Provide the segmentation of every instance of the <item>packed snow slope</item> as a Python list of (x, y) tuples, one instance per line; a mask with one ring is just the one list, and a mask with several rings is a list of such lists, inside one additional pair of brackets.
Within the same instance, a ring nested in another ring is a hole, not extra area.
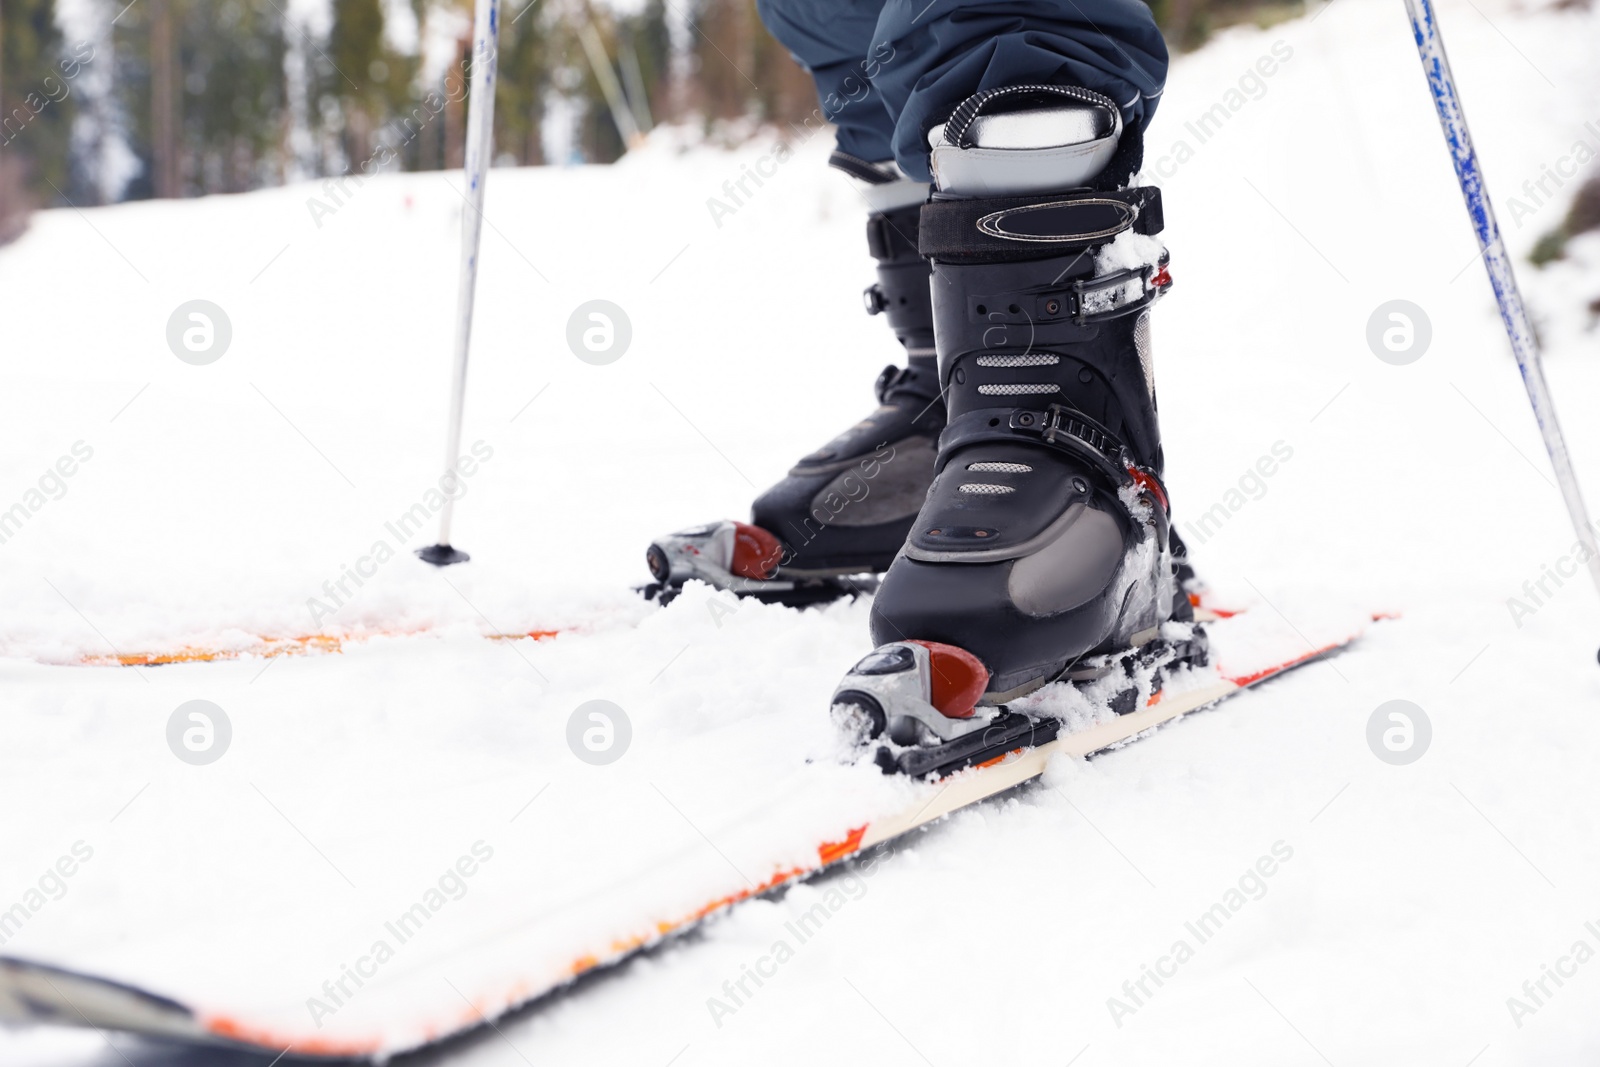
[[(0, 910), (22, 901), (80, 840), (94, 855), (48, 885), (0, 950), (22, 953), (138, 881), (171, 887), (179, 908), (129, 916), (107, 945), (143, 944), (152, 928), (231, 930), (248, 918), (183, 892), (243, 840), (259, 843), (261, 878), (281, 878), (285, 908), (366, 908), (380, 925), (483, 839), (508, 860), (560, 842), (551, 870), (606, 855), (608, 827), (717, 864), (720, 805), (673, 758), (823, 751), (827, 694), (867, 641), (864, 604), (803, 613), (746, 604), (724, 617), (699, 594), (661, 611), (630, 597), (650, 535), (712, 517), (736, 516), (796, 458), (868, 409), (872, 375), (897, 353), (855, 295), (870, 278), (859, 200), (824, 166), (826, 134), (778, 152), (771, 137), (735, 152), (680, 148), (666, 135), (612, 168), (498, 170), (491, 174), (465, 437), (485, 458), (466, 481), (454, 538), (475, 560), (440, 574), (409, 556), (433, 534), (399, 520), (428, 504), (442, 448), (461, 198), (458, 175), (421, 174), (187, 202), (45, 212), (0, 258), (6, 410), (0, 433), (0, 673), (6, 743), (0, 753)], [(1164, 186), (1176, 288), (1155, 314), (1156, 348), (1171, 497), (1202, 572), (1223, 592), (1294, 620), (1327, 599), (1404, 612), (1350, 652), (1100, 760), (1054, 766), (1043, 786), (957, 816), (871, 867), (745, 907), (694, 938), (425, 1061), (438, 1064), (858, 1062), (1537, 1064), (1592, 1062), (1600, 1052), (1600, 849), (1594, 826), (1600, 618), (1495, 313), (1398, 2), (1340, 0), (1272, 29), (1231, 31), (1176, 65), (1147, 147), (1147, 178)], [(1600, 150), (1596, 14), (1450, 1), (1440, 12), (1502, 224), (1519, 259), (1565, 210), (1570, 162)], [(1599, 371), (1589, 302), (1600, 294), (1600, 242), (1590, 236), (1547, 272), (1521, 269), (1579, 471), (1600, 499)], [(431, 636), (377, 638), (336, 655), (122, 670), (67, 665), (87, 657), (266, 634), (396, 632), (429, 628)], [(174, 1062), (167, 1051), (87, 1031), (0, 1032), (0, 1061), (31, 1066)], [(588, 767), (566, 751), (567, 716), (589, 699), (615, 700), (635, 723), (631, 749), (612, 766)], [(193, 698), (225, 707), (235, 736), (218, 764), (189, 767), (168, 751), (168, 717)], [(232, 341), (215, 363), (191, 366), (168, 347), (168, 318), (196, 298), (224, 309)], [(568, 317), (591, 299), (624, 309), (632, 342), (612, 364), (583, 363), (568, 345)], [(1368, 344), (1369, 318), (1393, 299), (1417, 304), (1432, 324), (1429, 347), (1406, 366), (1380, 360)], [(1432, 741), (1416, 762), (1393, 766), (1369, 748), (1369, 718), (1395, 698), (1424, 709)], [(455, 908), (500, 906), (518, 895), (489, 862)], [(422, 811), (407, 784), (457, 784), (453, 801)], [(483, 642), (482, 631), (574, 630), (550, 641)], [(827, 921), (801, 942), (791, 928), (821, 904)], [(381, 869), (366, 831), (387, 820)], [(219, 817), (260, 796), (247, 824)]]

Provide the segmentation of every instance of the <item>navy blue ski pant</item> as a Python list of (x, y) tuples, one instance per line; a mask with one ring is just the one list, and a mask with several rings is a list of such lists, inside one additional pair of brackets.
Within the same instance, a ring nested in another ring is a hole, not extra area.
[(759, 13), (769, 30), (815, 78), (824, 117), (837, 126), (839, 150), (874, 163), (893, 159), (912, 177), (929, 181), (927, 130), (943, 121), (958, 103), (982, 89), (1039, 83), (1076, 85), (1102, 92), (1121, 104), (1125, 125), (1143, 127), (1152, 117), (1166, 78), (1169, 54), (1148, 6), (1136, 0), (758, 0)]

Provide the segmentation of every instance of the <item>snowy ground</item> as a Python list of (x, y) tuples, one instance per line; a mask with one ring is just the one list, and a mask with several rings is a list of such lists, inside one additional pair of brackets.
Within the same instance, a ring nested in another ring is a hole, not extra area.
[[(750, 605), (719, 621), (695, 598), (658, 612), (629, 598), (650, 534), (744, 509), (796, 457), (861, 413), (893, 342), (855, 307), (870, 270), (853, 195), (823, 169), (818, 137), (717, 227), (704, 203), (772, 151), (646, 150), (611, 168), (493, 173), (466, 437), (491, 449), (459, 506), (456, 538), (476, 559), (442, 574), (416, 564), (389, 523), (425, 498), (441, 438), (460, 196), (446, 176), (408, 174), (353, 187), (315, 224), (306, 186), (233, 198), (46, 213), (0, 259), (5, 325), (0, 511), (22, 502), (30, 517), (0, 545), (0, 671), (7, 743), (0, 752), (0, 908), (11, 906), (81, 839), (94, 852), (2, 951), (21, 953), (89, 929), (110, 954), (141, 951), (163, 924), (243, 943), (248, 916), (183, 890), (252, 852), (287, 906), (321, 916), (391, 915), (482, 839), (510, 866), (548, 855), (551, 878), (531, 893), (481, 865), (460, 916), (557, 905), (562, 879), (623, 835), (714, 865), (719, 809), (679, 760), (823, 748), (825, 696), (866, 642), (862, 605), (802, 614)], [(814, 1063), (820, 1050), (875, 1062), (1554, 1064), (1600, 1057), (1600, 854), (1594, 825), (1598, 614), (1583, 577), (1555, 578), (1574, 542), (1496, 319), (1398, 3), (1336, 0), (1310, 19), (1227, 35), (1176, 65), (1147, 153), (1167, 199), (1175, 288), (1155, 321), (1170, 483), (1181, 523), (1221, 505), (1226, 518), (1189, 542), (1213, 585), (1296, 614), (1321, 595), (1405, 612), (1350, 653), (1104, 759), (1054, 767), (1044, 786), (952, 818), (872, 868), (745, 907), (688, 941), (425, 1062)], [(1574, 182), (1515, 226), (1510, 199), (1582, 143), (1600, 151), (1596, 15), (1448, 2), (1441, 13), (1502, 221), (1519, 256), (1558, 219)], [(1583, 406), (1600, 387), (1588, 301), (1600, 294), (1600, 243), (1591, 238), (1550, 272), (1523, 271), (1579, 469), (1600, 496), (1600, 427)], [(127, 670), (62, 666), (87, 655), (314, 629), (308, 597), (336, 606), (331, 630), (440, 628), (438, 637), (377, 640), (335, 656)], [(33, 1066), (178, 1063), (171, 1051), (86, 1031), (0, 1031), (0, 1061)], [(636, 724), (632, 749), (610, 768), (579, 764), (563, 741), (571, 709), (598, 697), (619, 703)], [(731, 1016), (707, 1007), (832, 888), (846, 903)], [(205, 769), (175, 760), (164, 735), (173, 708), (198, 698), (227, 709), (234, 747)], [(580, 363), (565, 341), (568, 315), (594, 298), (615, 302), (632, 320), (632, 345), (607, 366)], [(1432, 721), (1432, 745), (1415, 764), (1390, 766), (1367, 747), (1368, 717), (1389, 699), (1413, 700)], [(167, 318), (193, 298), (225, 309), (233, 342), (216, 363), (191, 367), (167, 348)], [(1425, 309), (1432, 345), (1405, 367), (1379, 361), (1366, 342), (1369, 315), (1395, 298)], [(170, 893), (178, 912), (107, 917), (104, 902), (136, 884)], [(336, 604), (324, 590), (382, 541), (393, 553)], [(1186, 927), (1235, 889), (1247, 902), (1203, 945)], [(472, 630), (577, 629), (553, 642), (481, 642)], [(224, 991), (255, 962), (233, 959), (207, 981)], [(1201, 115), (1238, 105), (1201, 141)]]

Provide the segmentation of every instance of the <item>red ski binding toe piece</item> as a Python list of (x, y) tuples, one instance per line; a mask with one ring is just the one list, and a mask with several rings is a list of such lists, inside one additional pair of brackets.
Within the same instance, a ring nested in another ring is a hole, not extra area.
[(956, 646), (935, 642), (912, 640), (907, 643), (924, 647), (929, 651), (929, 703), (944, 716), (953, 719), (966, 719), (971, 717), (989, 682), (990, 672), (976, 656)]
[(742, 597), (799, 607), (856, 595), (876, 589), (877, 579), (871, 576), (847, 577), (813, 573), (791, 576), (780, 573), (787, 551), (779, 538), (767, 529), (748, 523), (724, 520), (680, 531), (656, 539), (647, 550), (646, 561), (655, 583), (638, 588), (645, 597), (666, 604), (677, 596), (687, 581), (700, 581)]
[(936, 745), (982, 729), (993, 717), (994, 709), (977, 710), (976, 704), (989, 682), (989, 672), (977, 657), (957, 647), (927, 641), (900, 641), (882, 645), (855, 665), (840, 684), (833, 697), (834, 707), (857, 710), (844, 716), (847, 727), (864, 742), (886, 735), (889, 741), (901, 746)]
[(652, 574), (658, 582), (675, 587), (690, 579), (705, 581), (718, 588), (739, 590), (770, 581), (777, 571), (783, 552), (781, 543), (768, 531), (746, 523), (725, 520), (677, 532), (658, 539), (649, 547), (646, 559)]
[(734, 540), (730, 564), (727, 569), (733, 574), (759, 581), (769, 580), (775, 575), (783, 553), (782, 545), (774, 535), (762, 528), (746, 523), (734, 522)]

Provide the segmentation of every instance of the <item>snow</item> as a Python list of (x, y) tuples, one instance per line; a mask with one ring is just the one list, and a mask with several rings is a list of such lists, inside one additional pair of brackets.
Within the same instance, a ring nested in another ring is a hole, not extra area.
[[(8, 388), (0, 434), (0, 514), (38, 488), (43, 503), (0, 548), (0, 668), (8, 742), (0, 754), (0, 907), (18, 900), (80, 840), (94, 850), (4, 950), (65, 941), (180, 982), (188, 960), (140, 955), (163, 930), (230, 960), (261, 916), (195, 890), (245, 875), (303, 917), (308, 960), (287, 937), (272, 965), (303, 967), (311, 988), (336, 975), (480, 841), (495, 849), (391, 974), (515, 964), (450, 950), (525, 916), (572, 915), (550, 950), (593, 948), (576, 931), (632, 903), (587, 892), (619, 871), (677, 863), (703, 881), (806, 850), (813, 826), (849, 823), (910, 788), (819, 761), (834, 789), (808, 789), (758, 841), (734, 832), (718, 789), (781, 797), (793, 784), (769, 773), (831, 751), (827, 694), (866, 645), (865, 605), (713, 612), (704, 589), (659, 612), (630, 597), (649, 535), (744, 510), (798, 456), (867, 410), (871, 377), (895, 346), (854, 297), (870, 276), (854, 193), (823, 169), (826, 135), (782, 154), (768, 138), (733, 152), (658, 144), (612, 167), (492, 172), (465, 437), (494, 451), (467, 479), (454, 538), (475, 561), (439, 574), (409, 558), (433, 533), (388, 530), (438, 481), (460, 210), (459, 175), (405, 175), (196, 201), (47, 212), (0, 259)], [(1231, 31), (1176, 65), (1151, 139), (1176, 286), (1153, 320), (1170, 485), (1180, 529), (1220, 596), (1309, 632), (1329, 600), (1403, 612), (1349, 652), (1098, 760), (1057, 762), (1040, 786), (955, 816), (871, 866), (745, 906), (698, 935), (427, 1060), (475, 1067), (524, 1062), (814, 1063), (819, 1042), (862, 1062), (1571, 1064), (1595, 1058), (1600, 977), (1573, 944), (1600, 948), (1594, 777), (1597, 611), (1581, 573), (1567, 576), (1573, 539), (1507, 350), (1398, 4), (1342, 0), (1272, 29)], [(1580, 471), (1600, 494), (1600, 427), (1582, 406), (1600, 384), (1594, 361), (1595, 240), (1543, 273), (1521, 264), (1575, 185), (1513, 227), (1507, 201), (1595, 120), (1594, 13), (1446, 2), (1440, 12), (1488, 178), (1545, 342), (1549, 376)], [(433, 627), (429, 637), (373, 637), (341, 654), (122, 671), (62, 665), (89, 654), (311, 629), (318, 600), (382, 541), (389, 551), (322, 623), (351, 634)], [(567, 717), (591, 698), (615, 701), (635, 724), (631, 749), (613, 765), (588, 767), (566, 749)], [(235, 735), (218, 763), (192, 768), (167, 751), (167, 718), (192, 698), (222, 705)], [(1394, 298), (1421, 305), (1433, 324), (1430, 349), (1405, 367), (1382, 362), (1366, 347), (1368, 317)], [(1432, 747), (1414, 764), (1393, 766), (1368, 749), (1368, 718), (1390, 699), (1413, 700), (1432, 721)], [(0, 1061), (30, 1065), (122, 1062), (93, 1033), (0, 1030)], [(192, 367), (167, 349), (167, 318), (193, 298), (227, 311), (233, 346), (214, 364)], [(567, 317), (594, 298), (623, 307), (634, 337), (622, 359), (596, 367), (567, 350)], [(253, 959), (203, 976), (219, 998), (245, 988)], [(763, 174), (719, 220), (705, 203), (750, 171)], [(480, 632), (560, 628), (554, 641), (482, 641)], [(750, 967), (774, 973), (736, 1005), (724, 990)], [(675, 914), (704, 902), (688, 888), (643, 902)], [(1220, 903), (1229, 917), (1203, 943), (1186, 928)], [(175, 905), (118, 915), (105, 903), (128, 894)], [(110, 1037), (135, 1062), (164, 1063), (161, 1050)], [(1218, 102), (1230, 115), (1202, 139), (1189, 130)], [(788, 929), (820, 905), (828, 917), (803, 942)]]

